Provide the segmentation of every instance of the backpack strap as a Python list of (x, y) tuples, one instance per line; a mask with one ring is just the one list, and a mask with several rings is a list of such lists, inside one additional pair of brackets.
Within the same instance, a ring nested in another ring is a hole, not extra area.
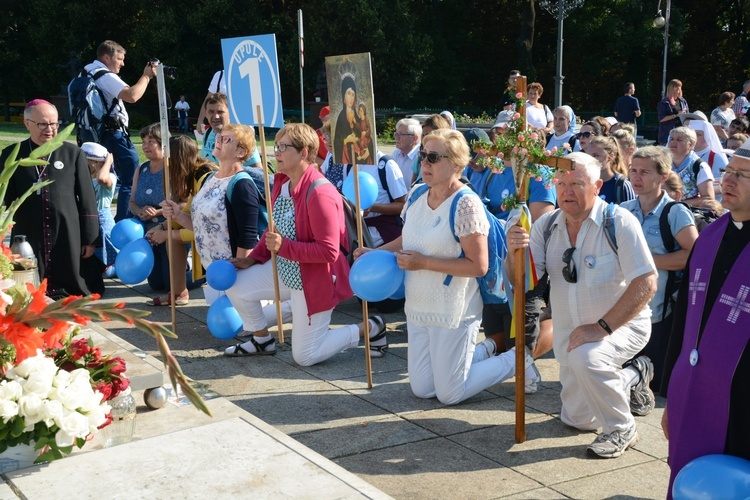
[(701, 168), (701, 163), (704, 161), (700, 158), (697, 158), (693, 164), (692, 166), (692, 170), (695, 178), (696, 186), (697, 184), (697, 178), (700, 172)]
[(605, 235), (610, 246), (616, 255), (618, 253), (618, 249), (615, 231), (615, 219), (616, 205), (613, 203), (609, 203), (605, 208), (603, 222), (604, 223)]
[(552, 212), (552, 214), (547, 219), (544, 231), (543, 232), (543, 237), (545, 254), (546, 256), (549, 240), (552, 233), (552, 227), (554, 223), (560, 214), (562, 210), (558, 208)]
[(625, 177), (619, 174), (618, 174), (616, 179), (615, 190), (615, 203), (619, 204), (626, 200), (627, 195), (625, 187)]
[[(450, 207), (449, 216), (449, 226), (455, 240), (460, 244), (460, 240), (455, 231), (455, 214), (459, 200), (465, 195), (475, 193), (470, 189), (464, 186), (456, 193)], [(448, 273), (443, 283), (446, 286), (450, 285), (453, 276)], [(462, 248), (460, 256), (464, 258), (465, 254)]]
[[(104, 97), (104, 92), (96, 85), (96, 81), (103, 76), (109, 73), (113, 72), (105, 68), (101, 68), (95, 73), (88, 73), (101, 95), (102, 100), (104, 103), (106, 111), (107, 109), (105, 116), (109, 116), (114, 109), (118, 102), (117, 96), (113, 97), (111, 105), (107, 106), (106, 100)], [(85, 72), (85, 70), (81, 73)]]
[(378, 162), (378, 174), (381, 184), (381, 185), (386, 192), (391, 203), (395, 200), (394, 199), (389, 191), (386, 172), (386, 163), (393, 158), (389, 155), (383, 155)]
[(710, 167), (714, 167), (713, 166), (715, 155), (715, 153), (712, 149), (709, 153), (708, 160), (708, 164)]
[[(226, 198), (231, 205), (232, 195), (235, 185), (238, 181), (243, 179), (247, 179), (252, 181), (252, 179), (248, 173), (243, 171), (240, 171), (233, 176), (230, 180), (227, 189)], [(257, 190), (254, 182), (250, 182), (253, 186)]]
[[(659, 220), (659, 225), (662, 241), (668, 254), (674, 252), (676, 241), (672, 234), (670, 225), (668, 219), (669, 212), (674, 205), (683, 205), (687, 207), (687, 204), (677, 201), (673, 201), (666, 204), (661, 213)], [(668, 271), (668, 275), (666, 285), (664, 289), (664, 295), (662, 311), (662, 320), (664, 319), (667, 312), (669, 297), (676, 279), (676, 271)]]
[(404, 212), (404, 221), (405, 223), (407, 210), (418, 198), (428, 191), (429, 187), (427, 184), (422, 184), (415, 187), (411, 195), (407, 200), (406, 206), (406, 210)]

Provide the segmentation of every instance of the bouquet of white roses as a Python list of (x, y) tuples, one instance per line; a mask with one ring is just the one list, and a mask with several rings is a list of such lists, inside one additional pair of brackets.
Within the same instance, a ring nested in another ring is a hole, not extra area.
[(54, 361), (39, 350), (35, 356), (27, 358), (19, 364), (8, 370), (0, 384), (0, 454), (9, 447), (24, 444), (34, 444), (35, 450), (44, 450), (35, 462), (54, 460), (72, 452), (73, 446), (82, 447), (88, 437), (111, 422), (110, 407), (103, 399), (103, 394), (92, 388), (89, 371), (83, 368), (69, 372), (58, 368)]

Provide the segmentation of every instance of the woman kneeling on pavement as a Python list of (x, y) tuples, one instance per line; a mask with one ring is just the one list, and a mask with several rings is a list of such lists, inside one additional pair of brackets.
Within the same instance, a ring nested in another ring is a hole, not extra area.
[[(245, 356), (274, 354), (276, 350), (275, 339), (269, 332), (261, 301), (274, 298), (274, 279), (270, 252), (277, 253), (280, 299), (290, 301), (292, 313), (292, 352), (295, 362), (303, 366), (318, 364), (347, 348), (356, 347), (364, 333), (364, 323), (329, 330), (333, 308), (353, 295), (349, 282), (349, 265), (343, 252), (347, 244), (346, 231), (341, 195), (314, 166), (319, 142), (315, 130), (304, 124), (288, 124), (276, 134), (274, 146), (278, 172), (275, 177), (272, 201), (275, 232), (266, 231), (248, 257), (239, 257), (231, 260), (239, 270), (236, 284), (226, 292), (238, 312), (253, 333), (249, 341), (225, 349), (226, 356)], [(387, 349), (386, 324), (380, 316), (371, 316), (370, 323), (371, 357), (381, 357)]]
[[(411, 388), (416, 396), (422, 398), (437, 397), (443, 404), (456, 404), (514, 375), (515, 371), (513, 350), (488, 359), (485, 349), (474, 350), (483, 304), (476, 277), (484, 276), (488, 268), (488, 242), (489, 224), (481, 200), (472, 192), (463, 195), (457, 203), (453, 230), (449, 227), (450, 211), (454, 198), (463, 186), (459, 178), (470, 157), (468, 145), (461, 132), (441, 129), (428, 134), (422, 141), (423, 149), (420, 154), (422, 178), (430, 188), (415, 200), (411, 198), (418, 186), (407, 197), (407, 204), (402, 215), (404, 222), (402, 236), (379, 248), (396, 252), (399, 267), (407, 271), (405, 281), (406, 298), (405, 309), (408, 333), (408, 369)], [(447, 274), (453, 275), (449, 285), (443, 285)]]

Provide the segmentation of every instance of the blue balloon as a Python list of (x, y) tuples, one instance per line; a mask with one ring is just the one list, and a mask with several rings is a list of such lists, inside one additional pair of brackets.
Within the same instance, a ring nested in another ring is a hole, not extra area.
[(239, 333), (242, 329), (243, 323), (241, 318), (231, 302), (228, 296), (222, 294), (210, 307), (207, 316), (207, 324), (211, 334), (220, 339), (230, 339)]
[(395, 254), (391, 252), (382, 250), (373, 250), (365, 253), (354, 262), (349, 275), (350, 286), (356, 295), (363, 300), (376, 302), (384, 300), (392, 296), (398, 289), (404, 279), (404, 271), (398, 268)]
[[(378, 194), (378, 186), (374, 177), (368, 173), (364, 172), (359, 172), (360, 209), (366, 210), (371, 207), (376, 201)], [(353, 203), (356, 203), (354, 183), (354, 175), (349, 175), (343, 183), (342, 191), (345, 197)]]
[(233, 286), (237, 277), (237, 272), (233, 264), (225, 260), (218, 260), (212, 262), (206, 270), (206, 282), (214, 289), (220, 291), (225, 291)]
[(140, 238), (143, 238), (145, 234), (144, 227), (138, 219), (131, 218), (127, 219), (123, 219), (116, 223), (112, 229), (110, 236), (113, 246), (119, 250), (122, 250), (127, 244)]
[(154, 263), (154, 256), (152, 248), (149, 242), (144, 237), (133, 241), (124, 246), (117, 255), (115, 262), (115, 266), (118, 277), (124, 284), (137, 284), (147, 279), (153, 269)]
[(392, 299), (397, 300), (406, 298), (405, 297), (405, 280), (402, 280), (400, 284), (398, 289), (388, 298)]
[(718, 499), (747, 498), (750, 493), (750, 461), (734, 456), (717, 454), (700, 457), (692, 461), (683, 467), (677, 475), (673, 485), (672, 492), (674, 500), (683, 499), (695, 499), (714, 498)]

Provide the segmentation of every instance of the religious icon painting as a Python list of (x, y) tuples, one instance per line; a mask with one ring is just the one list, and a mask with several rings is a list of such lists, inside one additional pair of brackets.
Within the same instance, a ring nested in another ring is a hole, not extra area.
[(377, 163), (376, 151), (377, 152), (374, 102), (370, 53), (355, 54), (326, 57), (326, 67), (330, 112), (333, 120), (331, 129), (332, 134), (334, 162), (344, 164), (373, 165)]

